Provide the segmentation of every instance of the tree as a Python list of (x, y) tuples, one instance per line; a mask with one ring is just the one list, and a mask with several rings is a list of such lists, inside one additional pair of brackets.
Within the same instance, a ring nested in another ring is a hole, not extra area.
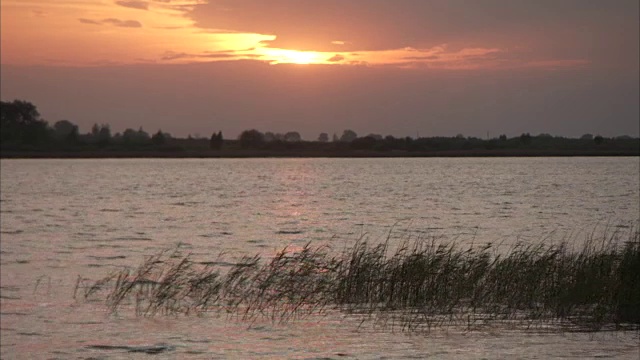
[(264, 141), (269, 142), (275, 141), (276, 139), (276, 137), (274, 133), (269, 131), (265, 133), (264, 134)]
[(154, 134), (151, 138), (151, 142), (156, 145), (163, 145), (166, 141), (165, 135), (163, 134), (161, 130), (158, 130), (158, 132)]
[(604, 138), (602, 136), (598, 135), (594, 137), (593, 140), (597, 146), (598, 145), (599, 145), (603, 143), (604, 142)]
[(102, 127), (100, 128), (100, 132), (98, 132), (98, 145), (103, 146), (104, 146), (108, 145), (111, 140), (111, 129), (108, 124), (102, 124)]
[(91, 141), (95, 142), (101, 147), (108, 145), (111, 141), (111, 133), (110, 126), (107, 124), (97, 125), (99, 124), (93, 124), (90, 135)]
[(379, 134), (375, 134), (371, 133), (373, 134), (367, 134), (369, 135), (365, 136), (373, 139), (377, 141), (382, 140), (383, 140), (383, 136)]
[(357, 133), (352, 130), (347, 129), (346, 131), (345, 129), (340, 139), (340, 141), (345, 142), (351, 142), (357, 138)]
[(294, 131), (290, 131), (292, 132), (287, 132), (284, 136), (284, 141), (291, 142), (299, 142), (303, 139), (301, 139), (301, 135), (298, 132)]
[(150, 139), (149, 135), (141, 127), (139, 130), (135, 130), (128, 128), (124, 131), (122, 135), (122, 139), (125, 144), (140, 144), (149, 143)]
[(20, 145), (23, 144), (28, 144), (32, 145), (48, 141), (48, 127), (46, 121), (42, 120), (36, 106), (29, 102), (20, 100), (15, 100), (12, 102), (0, 102), (0, 140), (3, 145), (8, 143)]
[(254, 129), (249, 130), (245, 130), (239, 135), (238, 139), (242, 148), (258, 148), (262, 146), (264, 142), (264, 134)]
[(137, 132), (137, 135), (138, 139), (142, 141), (146, 141), (150, 140), (150, 136), (149, 135), (146, 131), (145, 132), (141, 126)]
[(327, 133), (321, 133), (318, 138), (318, 141), (321, 142), (327, 142), (329, 141), (329, 137)]
[(134, 130), (130, 128), (125, 129), (125, 130), (122, 135), (122, 139), (124, 143), (135, 143), (137, 138), (137, 132)]
[(223, 142), (223, 138), (220, 130), (217, 134), (214, 132), (211, 137), (210, 140), (210, 149), (216, 150), (220, 150), (222, 146)]
[(73, 145), (77, 145), (80, 141), (79, 134), (79, 130), (77, 126), (74, 126), (72, 130), (66, 135), (65, 139), (64, 139), (66, 143)]
[(74, 130), (78, 133), (78, 126), (74, 124), (67, 120), (60, 120), (55, 123), (53, 127), (54, 132), (54, 136), (58, 139), (64, 139), (71, 134)]
[(370, 136), (364, 136), (366, 137), (354, 139), (351, 143), (351, 147), (355, 149), (364, 150), (368, 150), (373, 149), (376, 144), (377, 140), (374, 137)]
[(93, 124), (91, 131), (91, 136), (95, 139), (97, 139), (100, 131), (100, 126), (96, 123)]

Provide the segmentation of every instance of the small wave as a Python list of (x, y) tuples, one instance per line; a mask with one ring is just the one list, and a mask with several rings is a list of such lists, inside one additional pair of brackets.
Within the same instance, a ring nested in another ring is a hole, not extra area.
[(48, 265), (45, 267), (52, 269), (62, 269), (66, 268), (65, 266), (57, 265)]
[(221, 235), (224, 236), (229, 236), (234, 234), (231, 232), (223, 231), (219, 233), (202, 234), (198, 235), (199, 237), (208, 238), (213, 238), (217, 237)]
[(277, 233), (275, 234), (301, 234), (304, 232), (300, 230), (280, 230), (275, 232)]
[(153, 239), (146, 237), (118, 237), (113, 239), (113, 240), (120, 241), (152, 241)]
[(30, 315), (29, 313), (19, 312), (1, 312), (0, 315), (5, 316), (26, 316)]
[(18, 335), (29, 336), (35, 336), (50, 337), (47, 335), (36, 332), (17, 332)]
[(193, 206), (198, 205), (203, 203), (201, 202), (190, 201), (187, 201), (183, 202), (178, 202), (172, 203), (169, 205), (176, 206)]
[(67, 321), (62, 323), (65, 323), (63, 324), (76, 325), (102, 325), (103, 323), (104, 322), (94, 321)]
[(236, 265), (236, 263), (232, 263), (223, 261), (200, 261), (202, 262), (198, 262), (198, 264), (209, 266), (214, 265), (220, 266), (231, 267)]
[(20, 234), (24, 232), (24, 231), (19, 229), (17, 230), (4, 230), (0, 231), (0, 234)]
[(445, 228), (441, 227), (427, 227), (423, 229), (428, 232), (430, 231), (439, 230), (445, 230)]
[(127, 257), (123, 255), (107, 256), (96, 256), (90, 255), (87, 257), (100, 260), (107, 260), (120, 259), (124, 259)]
[[(114, 244), (99, 244), (95, 247), (100, 248), (122, 248), (125, 246)], [(69, 252), (67, 253), (71, 253), (73, 252)]]
[(90, 232), (77, 232), (72, 235), (79, 236), (94, 236), (97, 234)]
[(170, 351), (174, 351), (176, 348), (175, 346), (166, 344), (155, 344), (157, 345), (140, 346), (118, 345), (89, 345), (85, 348), (96, 350), (122, 350), (126, 351), (130, 353), (136, 353), (157, 354)]
[(187, 343), (203, 343), (205, 344), (212, 343), (212, 341), (208, 339), (185, 339), (184, 341)]
[(0, 290), (5, 291), (19, 291), (21, 287), (13, 285), (8, 285), (6, 286), (0, 285)]

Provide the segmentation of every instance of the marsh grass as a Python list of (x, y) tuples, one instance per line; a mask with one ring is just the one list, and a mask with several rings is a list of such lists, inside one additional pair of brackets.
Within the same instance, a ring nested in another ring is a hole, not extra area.
[(147, 258), (137, 269), (124, 269), (92, 282), (79, 279), (75, 293), (83, 289), (85, 299), (106, 298), (106, 303), (114, 313), (126, 306), (133, 307), (137, 315), (222, 313), (244, 320), (263, 318), (283, 322), (333, 309), (371, 320), (376, 324), (411, 331), (428, 331), (434, 328), (456, 326), (471, 329), (494, 324), (540, 329), (565, 329), (587, 331), (640, 328), (640, 232), (635, 228), (625, 233), (618, 231), (598, 237), (590, 236), (581, 248), (575, 249), (566, 242), (551, 245), (518, 243), (505, 252), (491, 245), (461, 248), (454, 244), (419, 240), (407, 241), (391, 251), (388, 241), (374, 246), (362, 238), (352, 246), (336, 254), (326, 247), (314, 247), (309, 244), (295, 252), (284, 249), (271, 258), (245, 257), (227, 269), (211, 264), (203, 267), (178, 249), (163, 252)]

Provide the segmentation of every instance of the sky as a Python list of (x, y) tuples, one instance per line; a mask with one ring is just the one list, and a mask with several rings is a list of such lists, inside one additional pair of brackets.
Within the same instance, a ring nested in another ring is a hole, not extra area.
[(221, 130), (226, 138), (233, 138), (246, 129), (277, 132), (299, 131), (305, 140), (315, 140), (321, 132), (340, 134), (350, 128), (362, 136), (370, 133), (399, 136), (516, 136), (524, 132), (576, 137), (589, 133), (606, 136), (639, 135), (639, 1), (633, 0), (175, 0), (1, 0), (0, 96), (4, 102), (16, 99), (31, 101), (50, 124), (65, 118), (79, 125), (81, 132), (88, 132), (94, 123), (110, 125), (113, 133), (129, 128), (168, 132), (175, 136), (207, 136)]

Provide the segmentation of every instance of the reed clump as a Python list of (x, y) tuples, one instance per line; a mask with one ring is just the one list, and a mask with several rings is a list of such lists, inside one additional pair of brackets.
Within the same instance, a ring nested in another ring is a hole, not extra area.
[(380, 324), (398, 326), (410, 331), (422, 331), (444, 326), (463, 326), (469, 329), (496, 323), (545, 329), (569, 329), (593, 331), (607, 329), (640, 329), (640, 231), (633, 229), (623, 237), (619, 231), (597, 240), (593, 237), (578, 249), (571, 248), (567, 242), (553, 245), (520, 243), (503, 253), (491, 245), (460, 248), (452, 243), (440, 243), (434, 240), (406, 242), (392, 251), (388, 243), (373, 245), (363, 239), (341, 252), (333, 253), (326, 247), (314, 247), (309, 244), (295, 253), (284, 249), (266, 261), (257, 256), (245, 257), (227, 269), (214, 265), (201, 266), (178, 250), (168, 251), (149, 257), (136, 269), (125, 269), (93, 282), (79, 281), (76, 290), (83, 287), (85, 299), (104, 296), (112, 312), (131, 304), (138, 315), (177, 314), (221, 312), (247, 320), (264, 317), (277, 321), (285, 321), (331, 309), (368, 316)]

